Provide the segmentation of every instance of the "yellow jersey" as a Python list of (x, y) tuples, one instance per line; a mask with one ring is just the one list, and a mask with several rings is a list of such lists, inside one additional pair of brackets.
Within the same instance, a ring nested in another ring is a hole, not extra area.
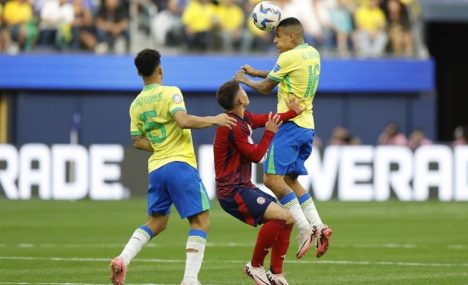
[(209, 31), (212, 28), (213, 22), (216, 18), (216, 7), (212, 4), (202, 4), (198, 1), (189, 1), (182, 15), (182, 22), (185, 26), (190, 28), (192, 32), (196, 33)]
[(308, 44), (304, 43), (291, 50), (281, 53), (278, 58), (275, 66), (272, 71), (268, 74), (268, 78), (279, 83), (278, 90), (278, 97), (277, 112), (282, 113), (288, 111), (287, 103), (292, 95), (297, 98), (306, 109), (299, 115), (291, 120), (301, 127), (311, 129), (315, 128), (313, 113), (313, 101), (318, 85), (320, 74), (321, 65), (319, 52), (314, 48)]
[(173, 117), (176, 112), (181, 110), (186, 111), (182, 93), (179, 88), (172, 86), (162, 86), (158, 84), (152, 84), (146, 86), (134, 100), (131, 105), (129, 110), (131, 120), (130, 129), (132, 136), (146, 135), (154, 150), (148, 161), (148, 171), (151, 172), (171, 162), (178, 161), (187, 163), (195, 168), (197, 167), (191, 133), (190, 129), (181, 129), (177, 124)]
[(12, 25), (25, 24), (33, 19), (33, 10), (30, 3), (28, 2), (12, 1), (8, 1), (4, 7), (3, 12), (4, 19), (8, 25)]

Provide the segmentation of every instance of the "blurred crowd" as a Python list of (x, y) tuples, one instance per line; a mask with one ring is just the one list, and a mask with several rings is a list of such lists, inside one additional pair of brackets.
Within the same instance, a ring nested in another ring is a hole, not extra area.
[[(71, 51), (86, 51), (100, 53), (123, 53), (135, 51), (147, 46), (179, 52), (237, 52), (241, 53), (260, 52), (274, 52), (272, 41), (273, 33), (258, 30), (250, 19), (250, 13), (259, 0), (0, 0), (0, 52), (11, 53), (48, 50)], [(306, 41), (316, 47), (326, 56), (340, 56), (377, 57), (386, 56), (407, 57), (420, 56), (423, 49), (421, 37), (420, 11), (417, 0), (271, 0), (282, 9), (282, 18), (297, 17), (304, 25)]]
[[(421, 146), (428, 145), (433, 143), (426, 135), (425, 131), (419, 128), (414, 130), (407, 137), (400, 129), (397, 123), (393, 122), (389, 122), (384, 128), (378, 137), (375, 145), (385, 145), (406, 146), (413, 150), (414, 150)], [(318, 137), (314, 140), (314, 146), (320, 149), (323, 149), (324, 145), (346, 146), (351, 145), (361, 145), (362, 143), (361, 139), (357, 136), (351, 133), (349, 130), (342, 126), (336, 126), (333, 130), (329, 140), (326, 144)], [(461, 125), (456, 127), (453, 134), (453, 139), (450, 143), (451, 146), (464, 145), (468, 145), (468, 125)]]

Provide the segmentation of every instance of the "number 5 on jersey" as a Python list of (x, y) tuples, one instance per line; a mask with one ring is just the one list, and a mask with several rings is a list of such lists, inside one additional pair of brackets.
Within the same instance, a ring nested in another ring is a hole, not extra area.
[[(156, 111), (152, 110), (153, 111), (149, 111), (139, 114), (139, 118), (144, 124), (143, 128), (145, 133), (149, 140), (153, 143), (159, 143), (163, 142), (166, 138), (166, 131), (165, 127), (161, 124), (153, 120), (157, 117)], [(160, 135), (156, 135), (153, 133), (157, 131), (161, 132), (160, 133)]]

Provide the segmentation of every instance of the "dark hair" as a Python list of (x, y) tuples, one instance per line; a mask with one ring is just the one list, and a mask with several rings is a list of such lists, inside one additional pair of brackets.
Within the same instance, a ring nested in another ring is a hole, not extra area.
[(160, 64), (160, 60), (161, 56), (159, 52), (159, 51), (152, 49), (145, 49), (140, 51), (137, 55), (134, 60), (134, 63), (137, 69), (139, 74), (142, 76), (148, 76), (152, 75), (155, 70)]
[(238, 82), (234, 80), (231, 80), (226, 82), (218, 88), (216, 95), (219, 104), (226, 110), (230, 110), (234, 108), (234, 99), (237, 93), (240, 89), (240, 86)]
[(277, 28), (280, 27), (297, 26), (300, 26), (302, 29), (302, 25), (301, 23), (298, 19), (293, 17), (288, 17), (290, 18), (286, 18), (282, 20), (281, 20), (277, 27)]

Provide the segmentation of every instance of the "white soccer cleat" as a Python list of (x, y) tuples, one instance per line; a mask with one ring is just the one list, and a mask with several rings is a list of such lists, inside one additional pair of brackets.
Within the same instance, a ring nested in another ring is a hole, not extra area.
[(297, 237), (298, 245), (298, 250), (296, 254), (296, 258), (299, 259), (303, 257), (310, 249), (312, 245), (316, 241), (318, 237), (316, 228), (312, 227), (311, 226), (308, 230), (300, 232)]
[(324, 224), (321, 224), (317, 225), (312, 226), (317, 229), (318, 234), (318, 238), (316, 242), (317, 246), (316, 247), (315, 257), (319, 258), (322, 256), (327, 252), (332, 234), (333, 234), (333, 232), (331, 228)]
[(275, 274), (270, 271), (269, 270), (266, 274), (269, 281), (270, 281), (271, 285), (289, 285), (283, 274)]
[(111, 281), (113, 285), (124, 285), (127, 271), (127, 267), (123, 261), (121, 257), (117, 257), (112, 260), (110, 265), (111, 269)]
[(267, 279), (266, 273), (263, 267), (253, 267), (249, 261), (244, 267), (244, 271), (248, 276), (252, 278), (252, 279), (256, 285), (271, 285), (268, 278)]

